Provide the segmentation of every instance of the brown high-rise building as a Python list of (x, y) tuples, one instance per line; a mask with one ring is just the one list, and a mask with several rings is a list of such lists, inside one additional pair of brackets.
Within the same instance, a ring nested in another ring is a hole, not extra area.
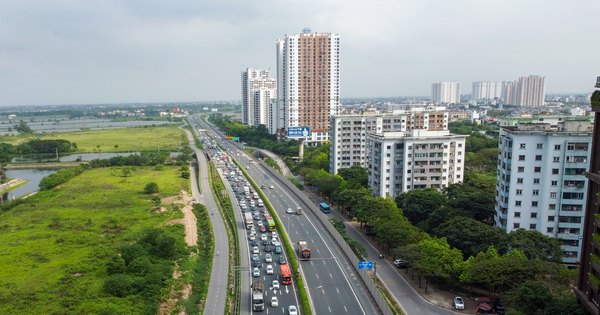
[[(599, 297), (600, 287), (600, 199), (599, 195), (600, 191), (600, 106), (596, 106), (592, 105), (592, 111), (594, 115), (594, 128), (592, 142), (592, 146), (590, 170), (586, 175), (589, 180), (584, 228), (580, 268), (577, 286), (575, 292), (579, 303), (583, 308), (586, 315), (600, 315), (600, 301)], [(600, 89), (600, 76), (595, 87)]]
[(287, 35), (281, 40), (277, 40), (277, 89), (278, 97), (277, 112), (278, 136), (282, 141), (294, 137), (288, 137), (288, 130), (303, 127), (310, 128), (310, 135), (299, 136), (309, 143), (315, 143), (329, 141), (329, 124), (330, 116), (338, 113), (340, 107), (339, 34), (313, 32), (309, 29), (304, 29), (301, 34)]

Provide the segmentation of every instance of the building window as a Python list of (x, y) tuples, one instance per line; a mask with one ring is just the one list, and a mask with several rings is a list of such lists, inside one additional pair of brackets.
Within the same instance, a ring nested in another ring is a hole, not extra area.
[(533, 181), (534, 184), (539, 184), (540, 183), (540, 179), (538, 178), (534, 178)]
[(513, 228), (517, 229), (520, 228), (520, 223), (514, 223), (513, 226)]
[(553, 199), (557, 197), (557, 193), (555, 192), (550, 192), (550, 198), (554, 198)]
[(560, 157), (553, 157), (553, 162), (560, 162)]
[(521, 206), (521, 201), (515, 201), (515, 206)]
[(537, 213), (533, 212), (532, 214), (531, 212), (531, 218), (537, 218)]
[(554, 228), (552, 227), (548, 227), (547, 229), (547, 233), (553, 233), (554, 232)]
[(559, 169), (552, 169), (552, 174), (557, 175), (555, 174), (559, 174)]
[(536, 228), (536, 224), (530, 224), (530, 230), (535, 230)]
[(536, 155), (535, 160), (537, 161), (541, 161), (542, 160), (542, 156), (540, 155)]
[(557, 186), (558, 181), (554, 180), (552, 181), (551, 182), (551, 186)]
[(539, 195), (539, 190), (533, 190), (533, 195), (535, 196)]
[(524, 167), (518, 167), (518, 172), (522, 173), (523, 171), (524, 173)]
[(543, 144), (542, 143), (538, 143), (537, 145), (537, 149), (542, 149), (543, 148)]
[(541, 167), (534, 167), (534, 172), (538, 173), (541, 172)]
[(520, 149), (526, 149), (526, 144), (525, 143), (521, 143), (520, 145)]
[(525, 155), (519, 155), (518, 160), (521, 161), (525, 161)]
[(521, 189), (517, 189), (516, 191), (516, 195), (522, 195), (522, 190)]
[(548, 216), (548, 220), (546, 221), (550, 222), (554, 222), (555, 218), (554, 216)]
[(531, 206), (534, 207), (538, 207), (538, 202), (536, 201), (532, 201), (532, 202)]
[(554, 148), (554, 150), (561, 150), (561, 145), (555, 145)]
[(517, 182), (518, 184), (522, 184), (523, 182), (523, 178), (517, 178)]
[(549, 204), (549, 210), (555, 210), (556, 208), (556, 204)]
[(515, 218), (520, 218), (520, 214), (522, 213), (519, 212), (515, 212), (514, 215)]

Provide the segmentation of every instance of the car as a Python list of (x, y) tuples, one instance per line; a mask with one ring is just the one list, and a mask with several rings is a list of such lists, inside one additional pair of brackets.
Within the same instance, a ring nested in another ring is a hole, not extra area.
[(262, 263), (261, 263), (260, 259), (257, 259), (253, 260), (253, 265), (256, 267), (261, 267)]
[(268, 238), (266, 234), (261, 234), (261, 240), (264, 241), (268, 240)]
[(256, 231), (253, 226), (250, 231), (250, 234), (256, 234)]
[(271, 251), (271, 247), (268, 245), (266, 245), (264, 250), (266, 251), (264, 252), (270, 252)]
[(297, 309), (295, 305), (290, 305), (288, 308), (289, 315), (298, 315), (298, 313)]
[(256, 246), (254, 246), (253, 249), (253, 253), (258, 254), (260, 252), (258, 247)]
[(270, 189), (274, 189), (274, 186), (272, 185), (269, 186)]
[(241, 183), (237, 183), (237, 187), (241, 187), (242, 186)]
[(261, 227), (259, 226), (264, 226), (264, 222), (263, 224), (262, 220), (259, 220), (257, 223), (258, 226)]
[(276, 238), (272, 238), (271, 241), (271, 245), (274, 245), (279, 242), (278, 241)]
[(279, 264), (282, 265), (286, 265), (287, 263), (285, 257), (282, 255), (280, 255), (279, 258)]
[(271, 243), (267, 240), (263, 240), (262, 242), (263, 246), (267, 246)]
[(291, 208), (287, 208), (286, 213), (290, 214), (294, 213), (293, 212)]
[(278, 298), (275, 296), (274, 295), (271, 299), (271, 307), (278, 307), (279, 303), (278, 305)]
[(253, 218), (255, 220), (259, 220), (260, 219), (258, 215), (254, 215)]
[(255, 267), (253, 270), (253, 277), (260, 277), (260, 271), (258, 267)]
[(249, 238), (250, 238), (251, 241), (255, 241), (256, 237), (256, 234), (250, 234)]
[(252, 246), (258, 246), (258, 241), (256, 240), (252, 240), (251, 245)]
[(411, 266), (410, 262), (404, 261), (400, 259), (397, 259), (393, 261), (394, 265), (396, 265), (397, 268), (407, 268)]
[(262, 225), (261, 227), (260, 225), (260, 230), (262, 233), (266, 232), (266, 226)]
[(271, 235), (272, 233), (272, 238), (277, 239), (278, 237), (277, 232), (276, 231), (272, 231)]
[(265, 256), (265, 260), (267, 263), (271, 263), (272, 262), (272, 258), (271, 254), (266, 254)]
[(266, 189), (266, 187), (267, 186), (263, 185), (262, 184), (261, 189)]
[(460, 297), (455, 297), (454, 300), (454, 305), (455, 309), (457, 309), (464, 310), (464, 302), (462, 298)]
[(271, 276), (274, 272), (273, 266), (269, 264), (270, 265), (267, 265), (266, 269), (266, 273), (269, 274), (271, 274)]
[(273, 280), (272, 283), (272, 288), (275, 289), (280, 289), (280, 285), (278, 280)]
[(261, 212), (266, 214), (266, 208), (262, 208), (261, 211)]

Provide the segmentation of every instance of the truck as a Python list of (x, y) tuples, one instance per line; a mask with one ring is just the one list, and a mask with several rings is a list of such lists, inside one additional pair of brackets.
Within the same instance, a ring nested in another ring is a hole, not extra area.
[(263, 311), (264, 309), (264, 304), (263, 285), (264, 287), (263, 281), (258, 280), (253, 282), (252, 289), (252, 298), (253, 310), (256, 311)]
[(297, 249), (298, 251), (298, 255), (299, 259), (304, 260), (306, 260), (310, 258), (310, 250), (308, 246), (308, 244), (306, 240), (299, 240), (297, 244), (298, 245)]
[(302, 213), (302, 209), (299, 205), (298, 207), (297, 205), (296, 210), (297, 215), (301, 215)]
[(244, 215), (246, 227), (249, 231), (253, 226), (254, 224), (252, 214), (249, 212), (245, 212)]

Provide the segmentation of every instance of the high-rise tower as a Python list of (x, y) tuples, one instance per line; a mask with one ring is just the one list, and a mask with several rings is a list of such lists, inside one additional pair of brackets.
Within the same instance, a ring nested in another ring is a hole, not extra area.
[(276, 41), (277, 53), (277, 81), (278, 103), (278, 139), (287, 140), (287, 132), (290, 127), (310, 127), (310, 134), (305, 140), (309, 143), (328, 141), (330, 128), (329, 124), (330, 116), (338, 113), (340, 106), (340, 73), (339, 34), (313, 32), (309, 29), (304, 29), (301, 34), (287, 35)]
[(276, 80), (270, 77), (270, 69), (260, 69), (248, 68), (242, 71), (242, 123), (243, 123), (249, 126), (267, 125), (269, 121), (269, 99), (276, 97)]

